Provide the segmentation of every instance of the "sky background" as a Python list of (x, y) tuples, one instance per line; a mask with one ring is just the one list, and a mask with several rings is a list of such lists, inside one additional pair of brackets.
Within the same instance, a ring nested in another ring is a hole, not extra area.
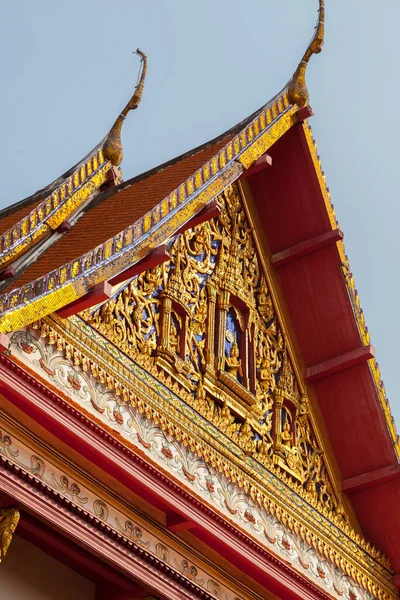
[[(125, 180), (211, 139), (259, 108), (282, 88), (293, 73), (311, 37), (316, 18), (318, 0), (63, 0), (0, 0), (0, 52), (2, 88), (0, 98), (1, 139), (0, 162), (1, 176), (0, 207), (10, 205), (49, 183), (83, 157), (102, 139), (133, 92), (140, 60), (131, 53), (139, 46), (149, 56), (148, 75), (140, 109), (130, 114), (123, 128), (124, 159), (123, 172)], [(400, 394), (397, 388), (400, 280), (398, 276), (400, 207), (398, 190), (400, 66), (398, 31), (400, 4), (399, 0), (326, 0), (326, 39), (323, 54), (313, 57), (308, 72), (308, 85), (315, 114), (311, 122), (341, 228), (345, 233), (345, 244), (393, 412), (400, 428)]]

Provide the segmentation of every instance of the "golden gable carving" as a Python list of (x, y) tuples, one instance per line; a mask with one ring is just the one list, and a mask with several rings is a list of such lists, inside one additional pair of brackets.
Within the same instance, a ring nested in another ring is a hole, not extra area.
[(312, 425), (309, 403), (297, 378), (246, 215), (238, 187), (234, 184), (219, 197), (220, 211), (219, 217), (179, 234), (170, 244), (171, 260), (142, 274), (131, 281), (113, 298), (92, 313), (87, 311), (81, 315), (92, 326), (144, 368), (156, 365), (164, 373), (163, 382), (175, 389), (180, 386), (186, 390), (192, 406), (247, 453), (274, 472), (282, 470), (292, 478), (297, 490), (300, 485), (307, 500), (314, 506), (321, 505), (346, 520), (341, 500), (334, 492), (323, 453)]

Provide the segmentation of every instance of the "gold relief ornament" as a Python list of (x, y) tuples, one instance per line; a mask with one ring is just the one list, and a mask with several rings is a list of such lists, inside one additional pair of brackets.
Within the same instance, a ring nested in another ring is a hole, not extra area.
[(290, 102), (301, 108), (307, 105), (309, 97), (306, 82), (306, 70), (310, 59), (313, 54), (321, 53), (324, 42), (324, 33), (325, 5), (324, 0), (319, 0), (319, 8), (318, 21), (316, 26), (314, 35), (306, 51), (303, 56), (291, 81), (288, 88), (288, 94)]
[(219, 197), (220, 213), (218, 217), (186, 231), (172, 239), (169, 246), (170, 261), (141, 274), (132, 280), (114, 297), (91, 313), (87, 311), (81, 315), (88, 323), (144, 368), (151, 370), (153, 364), (158, 367), (157, 376), (174, 391), (184, 389), (185, 399), (205, 418), (212, 423), (225, 435), (261, 463), (291, 478), (303, 486), (304, 495), (335, 512), (340, 503), (329, 480), (324, 459), (314, 433), (307, 399), (302, 393), (292, 365), (245, 211), (238, 186), (234, 183)]
[[(229, 478), (243, 487), (253, 499), (298, 535), (341, 569), (375, 596), (383, 599), (389, 596), (382, 594), (373, 576), (365, 575), (360, 565), (361, 563), (368, 572), (371, 565), (371, 558), (364, 556), (364, 552), (370, 553), (374, 560), (379, 561), (379, 569), (391, 569), (388, 559), (355, 532), (348, 523), (343, 506), (340, 502), (336, 510), (331, 510), (317, 501), (311, 503), (324, 517), (330, 520), (333, 525), (324, 526), (324, 519), (320, 520), (299, 499), (309, 500), (310, 495), (297, 483), (292, 483), (285, 472), (280, 473), (274, 464), (269, 462), (269, 455), (264, 455), (263, 450), (267, 447), (263, 440), (257, 440), (258, 455), (257, 459), (278, 477), (285, 485), (279, 484), (272, 490), (265, 488), (265, 480), (258, 469), (247, 471), (242, 459), (225, 462), (217, 455), (222, 450), (216, 437), (211, 439), (208, 432), (204, 438), (191, 420), (188, 429), (195, 436), (201, 436), (202, 442), (189, 434), (187, 439), (191, 450), (214, 465)], [(92, 353), (87, 346), (88, 327), (82, 323), (77, 328), (78, 322), (55, 320), (38, 324), (36, 328), (41, 330), (41, 336), (50, 338), (65, 352), (70, 343), (73, 346), (71, 356), (77, 352), (86, 355), (89, 351), (91, 372), (96, 365), (97, 377), (105, 381), (105, 377), (101, 376), (102, 368), (114, 374), (107, 375), (107, 387), (112, 390), (118, 385), (121, 366), (125, 361), (124, 371), (129, 361), (114, 360), (105, 349), (106, 343), (94, 334)], [(145, 392), (145, 398), (139, 401), (136, 393), (125, 398), (149, 418), (163, 424), (170, 435), (175, 436), (178, 440), (182, 439), (185, 419), (175, 422), (171, 415), (167, 416), (163, 411), (169, 412), (171, 402), (152, 392), (150, 388)], [(292, 487), (299, 497), (293, 504), (294, 497), (284, 491), (285, 486)], [(155, 365), (150, 371), (153, 375), (157, 376)], [(186, 395), (185, 400), (190, 402), (190, 395)], [(140, 384), (134, 377), (135, 385)], [(292, 509), (300, 519), (295, 516)], [(354, 564), (358, 565), (356, 570)]]
[(236, 339), (234, 339), (231, 348), (229, 356), (225, 358), (225, 363), (226, 367), (225, 367), (228, 374), (237, 379), (239, 375), (242, 378), (243, 374), (241, 363), (239, 356), (239, 348)]
[(12, 540), (13, 535), (19, 522), (20, 514), (18, 510), (14, 508), (0, 508), (0, 563), (2, 562), (8, 550)]

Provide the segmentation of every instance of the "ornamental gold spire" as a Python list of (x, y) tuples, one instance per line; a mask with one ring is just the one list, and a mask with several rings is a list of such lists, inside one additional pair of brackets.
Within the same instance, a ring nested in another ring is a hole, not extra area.
[(131, 110), (135, 110), (139, 105), (141, 100), (147, 69), (147, 56), (137, 48), (136, 52), (141, 58), (141, 71), (139, 81), (131, 98), (116, 120), (107, 137), (103, 146), (103, 152), (105, 157), (111, 161), (113, 165), (117, 166), (122, 163), (123, 156), (123, 152), (121, 140), (121, 128), (126, 116)]
[(290, 102), (301, 108), (307, 105), (309, 96), (305, 78), (307, 66), (310, 59), (313, 54), (317, 54), (321, 52), (324, 42), (325, 0), (319, 0), (319, 4), (318, 19), (314, 35), (302, 59), (299, 64), (289, 85), (288, 92)]

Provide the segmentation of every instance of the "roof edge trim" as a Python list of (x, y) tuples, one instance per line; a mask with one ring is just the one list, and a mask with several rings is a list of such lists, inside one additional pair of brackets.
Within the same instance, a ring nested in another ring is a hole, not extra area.
[(18, 329), (59, 309), (85, 294), (94, 285), (111, 277), (135, 263), (172, 235), (194, 215), (232, 183), (297, 121), (297, 106), (290, 105), (287, 90), (285, 90), (261, 109), (252, 121), (247, 125), (212, 158), (150, 211), (125, 230), (86, 254), (22, 287), (0, 296), (0, 331), (7, 333)]

